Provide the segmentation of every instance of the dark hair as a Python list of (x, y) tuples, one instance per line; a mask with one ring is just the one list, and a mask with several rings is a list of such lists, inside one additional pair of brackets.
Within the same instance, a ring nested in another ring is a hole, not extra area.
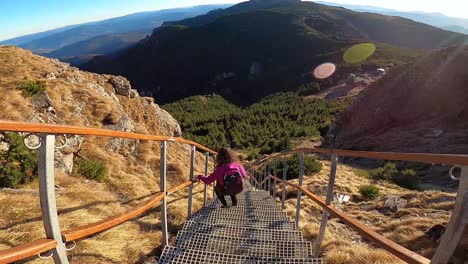
[(239, 162), (239, 159), (235, 153), (231, 149), (222, 147), (224, 148), (222, 148), (219, 149), (218, 154), (216, 158), (216, 167), (235, 162)]

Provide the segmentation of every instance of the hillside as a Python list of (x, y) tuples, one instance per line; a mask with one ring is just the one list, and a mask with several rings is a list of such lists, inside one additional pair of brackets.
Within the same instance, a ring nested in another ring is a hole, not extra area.
[[(153, 102), (152, 98), (141, 97), (132, 89), (127, 80), (121, 77), (83, 72), (59, 61), (38, 56), (19, 48), (5, 46), (0, 48), (0, 91), (3, 97), (0, 119), (33, 122), (63, 124), (151, 134), (176, 136), (180, 135), (180, 127), (175, 119)], [(57, 199), (61, 228), (66, 229), (95, 222), (128, 210), (144, 202), (159, 189), (159, 160), (160, 142), (154, 142), (74, 136), (68, 135), (69, 144), (66, 148), (56, 151), (56, 173)], [(88, 239), (80, 241), (70, 257), (72, 263), (130, 263), (143, 262), (148, 254), (160, 245), (159, 212), (152, 211), (146, 215)], [(0, 188), (0, 250), (23, 244), (45, 236), (41, 217), (38, 193), (38, 182), (33, 173), (14, 190)], [(188, 179), (190, 147), (174, 143), (168, 145), (168, 188)], [(172, 232), (176, 232), (177, 226), (185, 221), (187, 209), (186, 191), (181, 191), (170, 198), (169, 216)], [(22, 137), (17, 141), (8, 133), (0, 133), (0, 183), (4, 183), (5, 164), (13, 164), (4, 159), (9, 149), (16, 144), (22, 145)], [(80, 171), (84, 160), (93, 162), (94, 166), (106, 166), (108, 171), (100, 181), (86, 178)], [(26, 92), (31, 84), (44, 85), (45, 91), (29, 98)], [(198, 186), (195, 190), (194, 210), (200, 207), (202, 187)], [(204, 159), (201, 153), (196, 160), (196, 173), (203, 173)], [(38, 257), (26, 263), (44, 263)], [(33, 156), (37, 152), (25, 150)]]
[[(85, 63), (88, 60), (97, 55), (110, 54), (123, 50), (135, 44), (146, 36), (146, 32), (131, 32), (129, 33), (100, 35), (86, 40), (80, 41), (43, 55), (52, 58), (57, 58), (65, 62), (69, 62), (74, 65)], [(87, 60), (79, 60), (79, 64), (75, 61), (78, 59), (86, 56)]]
[[(377, 42), (377, 52), (384, 45), (391, 44), (385, 57), (398, 59), (403, 51), (391, 45), (409, 48), (413, 51), (413, 58), (421, 54), (417, 49), (431, 49), (452, 44), (465, 42), (468, 36), (446, 31), (406, 19), (367, 13), (354, 12), (343, 8), (331, 7), (310, 2), (292, 1), (248, 1), (229, 8), (191, 19), (173, 23), (155, 30), (151, 37), (117, 56), (98, 57), (80, 67), (86, 70), (102, 73), (111, 73), (126, 76), (142, 94), (156, 96), (161, 103), (171, 102), (191, 95), (216, 93), (237, 104), (250, 103), (272, 93), (297, 89), (299, 85), (313, 81), (310, 72), (321, 63), (330, 61), (344, 67), (338, 67), (342, 74), (348, 72), (341, 56), (349, 47), (364, 41)], [(382, 66), (363, 61), (363, 66), (377, 67)], [(248, 92), (248, 98), (242, 96)], [(354, 67), (359, 70), (359, 64)]]
[[(80, 41), (86, 40), (99, 35), (110, 34), (116, 34), (134, 32), (143, 32), (149, 34), (151, 30), (159, 26), (166, 21), (182, 19), (203, 14), (211, 10), (228, 6), (229, 5), (205, 5), (186, 8), (179, 8), (156, 11), (144, 12), (93, 22), (75, 26), (61, 30), (52, 34), (47, 33), (45, 36), (38, 34), (31, 36), (33, 39), (27, 42), (18, 44), (18, 46), (32, 51), (38, 54), (44, 54), (64, 47)], [(11, 41), (7, 40), (2, 42), (2, 44), (14, 44), (18, 43), (15, 39)]]
[[(437, 237), (430, 237), (426, 231), (438, 224), (445, 226), (449, 220), (454, 204), (456, 193), (452, 191), (422, 190), (409, 190), (387, 181), (377, 181), (365, 176), (363, 168), (341, 163), (337, 167), (337, 174), (334, 191), (336, 195), (341, 194), (350, 196), (350, 202), (340, 203), (335, 195), (332, 202), (335, 207), (343, 211), (385, 237), (409, 249), (429, 258), (433, 255), (439, 242)], [(324, 251), (323, 255), (326, 264), (370, 264), (405, 263), (384, 250), (376, 248), (365, 238), (336, 218), (331, 217), (328, 222), (323, 245)], [(301, 210), (299, 226), (306, 238), (314, 242), (317, 237), (323, 209), (313, 201), (303, 195), (301, 201)], [(307, 155), (314, 156), (322, 165), (322, 171), (315, 173), (306, 173), (303, 180), (303, 186), (324, 199), (326, 195), (328, 182), (330, 174), (330, 165), (329, 158), (318, 155)], [(294, 220), (296, 208), (297, 193), (294, 189), (287, 187), (285, 209), (289, 216)], [(380, 189), (377, 197), (371, 199), (363, 197), (359, 190), (362, 185), (372, 185)], [(297, 185), (299, 179), (292, 179), (288, 181)], [(279, 187), (277, 193), (278, 202), (282, 194)], [(258, 163), (259, 168), (267, 163)], [(446, 166), (443, 171), (447, 172), (448, 168)]]
[(468, 126), (467, 117), (468, 112), (466, 86), (468, 82), (468, 72), (466, 65), (468, 58), (468, 45), (451, 47), (435, 51), (412, 64), (400, 67), (394, 70), (370, 86), (356, 98), (352, 105), (338, 117), (333, 129), (328, 132), (327, 139), (330, 146), (338, 148), (391, 151), (454, 153), (468, 153), (468, 142), (466, 136)]
[(270, 153), (283, 150), (292, 147), (292, 139), (303, 139), (320, 141), (321, 133), (325, 133), (333, 121), (335, 116), (349, 105), (350, 99), (324, 100), (307, 100), (293, 93), (279, 93), (267, 97), (254, 104), (242, 109), (226, 101), (220, 96), (195, 96), (162, 106), (166, 110), (174, 116), (180, 123), (184, 136), (201, 143), (216, 148), (229, 145), (233, 148), (246, 150), (249, 154), (249, 159), (253, 159), (260, 154)]

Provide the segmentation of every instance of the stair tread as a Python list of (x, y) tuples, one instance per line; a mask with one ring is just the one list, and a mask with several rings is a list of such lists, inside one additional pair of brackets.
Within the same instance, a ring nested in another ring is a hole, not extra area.
[(196, 264), (200, 263), (222, 264), (226, 263), (259, 264), (267, 263), (288, 264), (319, 264), (323, 263), (322, 258), (303, 257), (305, 258), (293, 258), (271, 257), (261, 257), (231, 254), (219, 253), (199, 250), (166, 246), (163, 251), (159, 263), (163, 264), (166, 263), (177, 263)]
[(207, 233), (212, 234), (218, 236), (235, 237), (252, 238), (268, 240), (287, 241), (302, 241), (303, 239), (302, 232), (297, 230), (279, 230), (263, 229), (251, 227), (237, 227), (235, 226), (217, 223), (209, 223), (197, 222), (190, 220), (184, 224), (183, 230), (188, 232)]
[(287, 257), (292, 258), (311, 257), (311, 243), (307, 241), (284, 241), (262, 240), (251, 238), (230, 238), (208, 234), (179, 231), (176, 241), (176, 246), (178, 247), (189, 248), (208, 251), (231, 254), (264, 257)]

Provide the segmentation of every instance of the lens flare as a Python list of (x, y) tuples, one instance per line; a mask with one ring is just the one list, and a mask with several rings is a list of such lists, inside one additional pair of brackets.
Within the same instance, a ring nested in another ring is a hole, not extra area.
[(352, 64), (364, 61), (368, 58), (374, 53), (376, 49), (376, 45), (372, 43), (363, 43), (361, 44), (355, 45), (350, 48), (345, 52), (343, 56), (343, 60), (347, 63), (351, 63)]
[(324, 63), (315, 68), (315, 69), (313, 73), (316, 78), (319, 79), (324, 79), (329, 77), (335, 72), (336, 68), (335, 64), (331, 63)]

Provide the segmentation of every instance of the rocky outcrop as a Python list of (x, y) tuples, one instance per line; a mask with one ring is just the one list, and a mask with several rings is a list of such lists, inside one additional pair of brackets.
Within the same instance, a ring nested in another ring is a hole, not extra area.
[(450, 153), (468, 153), (468, 139), (466, 135), (468, 131), (468, 95), (466, 88), (468, 81), (468, 70), (466, 66), (468, 59), (468, 45), (452, 47), (432, 52), (413, 64), (400, 67), (393, 70), (376, 82), (370, 85), (359, 95), (348, 109), (339, 115), (335, 123), (326, 135), (326, 145), (339, 148), (366, 150)]
[[(0, 47), (0, 54), (5, 54), (6, 61), (0, 61), (5, 65), (15, 65), (12, 69), (18, 72), (16, 78), (20, 80), (31, 79), (46, 82), (47, 91), (33, 97), (25, 99), (29, 105), (28, 109), (18, 111), (18, 120), (32, 122), (98, 127), (118, 131), (147, 133), (156, 135), (181, 136), (181, 129), (179, 124), (169, 113), (162, 109), (155, 103), (153, 98), (140, 97), (137, 91), (133, 89), (129, 81), (122, 76), (102, 75), (81, 71), (67, 63), (63, 63), (55, 59), (49, 59), (34, 55), (27, 51), (12, 47)], [(66, 135), (66, 146), (56, 150), (56, 167), (67, 173), (71, 173), (73, 169), (73, 161), (87, 139), (80, 136)], [(104, 151), (120, 154), (126, 158), (137, 159), (141, 153), (140, 141), (135, 140), (114, 138), (106, 141)], [(0, 139), (0, 149), (9, 148), (7, 144)], [(0, 65), (0, 78), (3, 69)], [(0, 90), (3, 83), (0, 79)], [(5, 103), (11, 103), (6, 98)], [(0, 112), (0, 119), (4, 118)], [(27, 73), (24, 77), (19, 75)], [(62, 136), (61, 140), (65, 140)]]
[(130, 98), (134, 98), (138, 96), (138, 92), (134, 89), (132, 89), (132, 88), (129, 81), (125, 78), (121, 76), (111, 76), (108, 81), (113, 87), (116, 94), (126, 96)]

